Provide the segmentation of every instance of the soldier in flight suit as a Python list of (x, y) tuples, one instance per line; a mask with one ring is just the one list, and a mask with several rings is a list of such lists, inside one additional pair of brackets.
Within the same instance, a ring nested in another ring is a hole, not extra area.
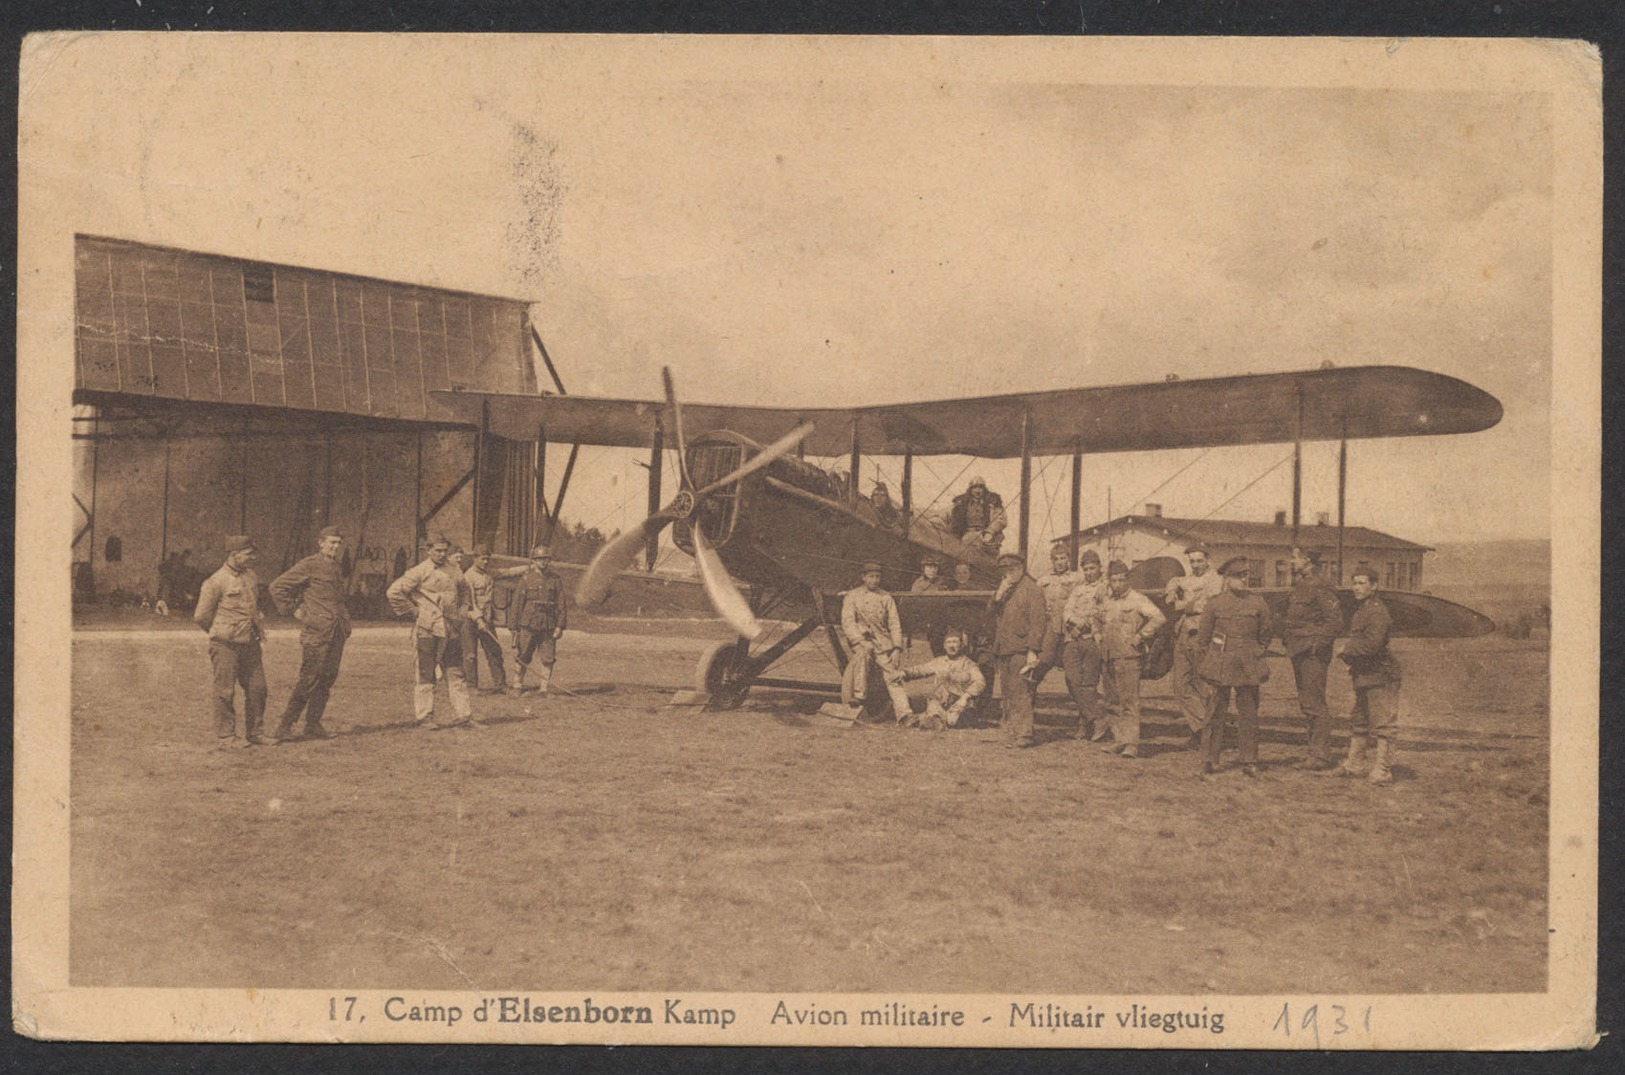
[(1393, 623), (1384, 603), (1375, 596), (1377, 577), (1374, 569), (1362, 564), (1351, 576), (1351, 585), (1358, 604), (1350, 622), (1349, 636), (1340, 657), (1348, 665), (1355, 693), (1349, 752), (1337, 775), (1360, 776), (1365, 772), (1365, 756), (1370, 738), (1375, 738), (1375, 757), (1370, 766), (1369, 781), (1381, 785), (1392, 783), (1391, 764), (1397, 730), (1397, 700), (1402, 668), (1387, 647)]
[(547, 695), (555, 664), (557, 641), (564, 632), (567, 620), (567, 603), (561, 578), (551, 570), (552, 555), (548, 546), (538, 545), (531, 550), (531, 564), (520, 577), (514, 597), (513, 618), (517, 672), (511, 691), (516, 696), (523, 692), (527, 670), (533, 659), (539, 658), (541, 667), (538, 677), (540, 693)]
[(330, 526), (320, 532), (317, 552), (300, 560), (269, 584), (270, 595), (283, 615), (293, 615), (301, 624), (300, 640), (302, 655), (299, 677), (273, 736), (280, 742), (293, 741), (293, 728), (303, 711), (305, 718), (304, 739), (328, 739), (333, 735), (321, 724), (331, 689), (339, 672), (345, 645), (351, 630), (347, 599), (348, 580), (342, 571), (341, 556), (344, 540), (339, 528)]
[(1300, 710), (1308, 726), (1308, 756), (1298, 767), (1311, 771), (1332, 770), (1330, 739), (1330, 717), (1326, 699), (1326, 683), (1335, 641), (1342, 632), (1344, 624), (1341, 606), (1336, 593), (1318, 574), (1322, 556), (1318, 551), (1294, 546), (1290, 560), (1294, 583), (1289, 597), (1283, 642), (1292, 663)]
[(1199, 671), (1213, 687), (1209, 697), (1209, 718), (1202, 731), (1203, 776), (1216, 772), (1222, 749), (1224, 722), (1220, 714), (1234, 691), (1239, 744), (1243, 775), (1256, 779), (1258, 756), (1258, 716), (1260, 685), (1270, 678), (1264, 654), (1271, 634), (1272, 614), (1263, 598), (1247, 590), (1248, 568), (1246, 557), (1233, 557), (1219, 569), (1228, 589), (1208, 601), (1201, 620), (1198, 639), (1204, 654)]
[(897, 720), (904, 721), (912, 711), (906, 691), (903, 687), (904, 675), (902, 666), (903, 636), (895, 599), (880, 587), (882, 569), (878, 561), (863, 564), (862, 585), (847, 592), (842, 603), (842, 630), (852, 650), (843, 678), (842, 699), (857, 715), (865, 702), (871, 661), (879, 668)]

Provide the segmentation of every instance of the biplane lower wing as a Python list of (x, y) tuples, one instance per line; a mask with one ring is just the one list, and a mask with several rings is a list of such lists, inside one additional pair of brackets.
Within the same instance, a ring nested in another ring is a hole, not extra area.
[[(957, 454), (991, 458), (1153, 450), (1320, 440), (1385, 438), (1475, 432), (1498, 423), (1503, 408), (1493, 396), (1460, 379), (1411, 367), (1369, 366), (1080, 388), (849, 408), (682, 404), (689, 435), (724, 428), (765, 444), (805, 421), (814, 427), (803, 447), (812, 454), (837, 457), (859, 444), (866, 455)], [(436, 391), (430, 394), (441, 417), (517, 440), (545, 439), (579, 444), (650, 448), (667, 410), (661, 401), (565, 396)]]

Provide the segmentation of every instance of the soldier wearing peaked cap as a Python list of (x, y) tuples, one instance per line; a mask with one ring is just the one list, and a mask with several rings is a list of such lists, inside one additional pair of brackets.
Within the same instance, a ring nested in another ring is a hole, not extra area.
[(1219, 716), (1234, 692), (1242, 773), (1249, 777), (1257, 777), (1259, 687), (1270, 678), (1264, 652), (1271, 636), (1272, 616), (1264, 599), (1248, 590), (1249, 571), (1246, 557), (1234, 557), (1219, 568), (1227, 589), (1207, 602), (1197, 637), (1203, 652), (1200, 673), (1214, 687), (1209, 698), (1209, 719), (1202, 731), (1203, 776), (1217, 771), (1223, 738), (1223, 719)]
[(871, 663), (878, 668), (890, 699), (896, 721), (906, 721), (913, 711), (905, 689), (902, 656), (904, 639), (896, 603), (891, 594), (881, 588), (882, 565), (872, 561), (864, 564), (861, 573), (862, 584), (844, 594), (842, 606), (842, 630), (851, 649), (851, 656), (843, 676), (842, 699), (856, 714), (866, 702)]
[(994, 653), (1002, 699), (1002, 725), (1006, 747), (1025, 748), (1034, 745), (1033, 703), (1037, 685), (1033, 678), (1050, 646), (1051, 621), (1042, 590), (1027, 572), (1023, 558), (1007, 552), (996, 561), (1002, 578), (991, 602), (995, 620)]
[(1327, 678), (1335, 642), (1345, 627), (1342, 608), (1335, 590), (1318, 574), (1322, 556), (1318, 550), (1297, 546), (1291, 549), (1290, 562), (1294, 582), (1288, 603), (1283, 641), (1292, 665), (1300, 710), (1307, 724), (1309, 755), (1299, 766), (1312, 772), (1333, 769), (1330, 744), (1331, 722), (1326, 697)]
[[(921, 559), (921, 575), (912, 582), (910, 589), (912, 593), (944, 592), (950, 589), (949, 581), (941, 575), (941, 558), (935, 554), (928, 554)], [(935, 615), (928, 614), (924, 617), (926, 638), (933, 656), (940, 656), (944, 653), (943, 642), (947, 628)]]
[(279, 742), (293, 741), (293, 728), (303, 712), (306, 721), (302, 739), (327, 739), (332, 734), (321, 724), (331, 690), (339, 674), (345, 644), (352, 631), (347, 603), (348, 579), (342, 569), (343, 533), (338, 527), (328, 526), (319, 533), (317, 553), (304, 557), (270, 583), (269, 592), (279, 611), (300, 621), (301, 664), (299, 676), (274, 735)]
[[(397, 616), (415, 615), (413, 633), (416, 656), (416, 680), (413, 697), (415, 717), (420, 727), (432, 729), (465, 725), (473, 721), (469, 693), (463, 671), (462, 652), (463, 627), (473, 608), (469, 585), (456, 564), (450, 560), (451, 543), (445, 535), (437, 532), (429, 537), (426, 559), (404, 573), (386, 591), (387, 600)], [(435, 716), (437, 677), (445, 680), (453, 720), (439, 721)]]
[(522, 694), (528, 669), (533, 661), (539, 661), (538, 689), (541, 694), (548, 694), (556, 661), (557, 643), (566, 629), (568, 611), (562, 578), (551, 569), (552, 555), (549, 546), (538, 544), (531, 550), (530, 563), (521, 576), (515, 592), (512, 619), (517, 670), (511, 690), (514, 695)]
[[(267, 694), (262, 658), (263, 616), (258, 606), (258, 577), (251, 567), (257, 558), (256, 544), (246, 534), (227, 537), (224, 564), (201, 585), (193, 621), (208, 634), (212, 674), (212, 709), (218, 745), (225, 748), (271, 744), (261, 733)], [(239, 685), (244, 695), (244, 735), (236, 737), (234, 698)]]

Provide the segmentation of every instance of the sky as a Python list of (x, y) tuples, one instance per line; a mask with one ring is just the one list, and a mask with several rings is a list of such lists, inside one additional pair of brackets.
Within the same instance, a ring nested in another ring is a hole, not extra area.
[[(71, 270), (71, 234), (83, 232), (534, 300), (532, 316), (571, 393), (655, 398), (667, 364), (684, 398), (705, 402), (841, 405), (1363, 364), (1405, 364), (1461, 377), (1501, 399), (1505, 418), (1484, 434), (1352, 444), (1347, 520), (1425, 543), (1549, 535), (1553, 303), (1553, 132), (1550, 97), (1489, 79), (1439, 78), (1376, 42), (1345, 44), (1306, 77), (1252, 46), (1224, 54), (1136, 53), (1132, 44), (916, 40), (98, 35), (31, 38), (24, 55), (21, 129), (25, 266), (32, 250), (47, 275)], [(1089, 457), (1085, 462), (1084, 525), (1158, 501), (1168, 515), (1263, 519), (1291, 506), (1289, 445)], [(640, 453), (584, 449), (566, 515), (607, 530), (636, 523), (644, 502)], [(1008, 497), (1017, 487), (1016, 464), (939, 458), (917, 465), (917, 503), (982, 473)], [(1034, 543), (1065, 531), (1066, 461), (1038, 460)], [(1336, 445), (1305, 447), (1304, 518), (1336, 510)], [(863, 474), (898, 486), (899, 461), (878, 461)], [(64, 318), (47, 306), (24, 318)]]

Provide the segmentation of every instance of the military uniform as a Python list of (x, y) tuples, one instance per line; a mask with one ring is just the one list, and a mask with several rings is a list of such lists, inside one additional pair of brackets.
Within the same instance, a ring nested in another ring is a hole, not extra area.
[[(941, 622), (937, 615), (933, 614), (925, 617), (925, 634), (930, 650), (934, 657), (942, 656), (944, 652), (942, 643), (947, 631), (947, 626)], [(911, 593), (945, 592), (951, 589), (950, 581), (939, 573), (935, 578), (929, 578), (922, 574), (913, 581), (910, 588)]]
[(879, 668), (897, 720), (904, 720), (913, 712), (903, 685), (904, 675), (902, 665), (903, 635), (895, 599), (885, 590), (871, 590), (865, 585), (846, 592), (842, 605), (842, 631), (853, 651), (842, 678), (842, 701), (849, 705), (861, 705), (866, 699), (870, 659)]
[(1385, 783), (1389, 778), (1389, 766), (1397, 733), (1397, 698), (1402, 677), (1400, 664), (1387, 648), (1393, 623), (1384, 603), (1373, 594), (1360, 603), (1351, 619), (1348, 638), (1340, 657), (1348, 665), (1355, 697), (1352, 715), (1350, 751), (1342, 769), (1358, 775), (1369, 739), (1376, 740), (1376, 758), (1371, 771), (1372, 782)]
[(279, 611), (288, 616), (301, 609), (301, 663), (298, 679), (274, 735), (279, 739), (291, 738), (294, 724), (305, 714), (305, 738), (327, 738), (322, 722), (329, 696), (339, 672), (345, 646), (351, 630), (347, 598), (347, 579), (338, 560), (318, 553), (303, 558), (269, 584), (269, 592)]
[(483, 651), (491, 672), (491, 690), (500, 691), (506, 689), (506, 675), (504, 652), (496, 634), (495, 605), (496, 579), (505, 573), (491, 573), (471, 565), (463, 575), (470, 588), (472, 613), (465, 625), (463, 641), (465, 678), (472, 689), (479, 687), (478, 663), (479, 653)]
[(240, 685), (244, 696), (244, 742), (260, 742), (267, 695), (262, 656), (263, 616), (258, 607), (258, 577), (251, 568), (234, 569), (229, 561), (203, 582), (194, 612), (194, 622), (208, 634), (212, 681), (211, 702), (216, 734), (222, 745), (236, 743), (235, 692)]
[(1079, 713), (1078, 737), (1087, 737), (1093, 731), (1103, 738), (1106, 726), (1102, 723), (1097, 689), (1102, 673), (1102, 658), (1093, 632), (1094, 614), (1099, 601), (1107, 592), (1107, 584), (1104, 579), (1097, 579), (1095, 583), (1080, 582), (1072, 591), (1063, 610), (1061, 658), (1068, 691)]
[(1179, 617), (1176, 623), (1174, 658), (1170, 676), (1176, 703), (1190, 729), (1198, 733), (1207, 724), (1210, 687), (1199, 671), (1202, 653), (1198, 638), (1201, 616), (1209, 601), (1224, 591), (1224, 581), (1217, 571), (1210, 569), (1203, 574), (1178, 576), (1168, 582), (1167, 595)]
[(434, 720), (436, 672), (445, 680), (449, 702), (457, 724), (466, 723), (473, 717), (468, 688), (462, 669), (462, 630), (473, 608), (469, 586), (457, 566), (449, 559), (438, 567), (431, 559), (418, 563), (390, 585), (385, 596), (396, 615), (415, 614), (413, 634), (416, 657), (416, 681), (414, 691), (415, 720), (431, 728), (442, 726)]
[(1327, 677), (1336, 638), (1343, 632), (1343, 615), (1337, 594), (1324, 580), (1310, 573), (1297, 578), (1289, 596), (1283, 644), (1292, 663), (1300, 710), (1308, 726), (1309, 764), (1322, 768), (1330, 768), (1330, 718), (1326, 700)]
[(919, 723), (924, 727), (955, 726), (963, 714), (985, 690), (986, 682), (980, 670), (970, 657), (962, 653), (956, 657), (940, 656), (905, 671), (905, 679), (933, 677), (926, 703), (926, 710)]
[(514, 595), (513, 614), (517, 669), (514, 685), (515, 690), (522, 690), (528, 668), (534, 659), (540, 661), (539, 687), (543, 694), (548, 692), (557, 654), (557, 635), (565, 630), (567, 623), (567, 602), (562, 579), (549, 568), (542, 568), (532, 565), (521, 576)]
[[(991, 605), (995, 616), (994, 653), (1002, 698), (1002, 724), (1008, 745), (1027, 746), (1033, 742), (1033, 705), (1037, 684), (1025, 673), (1029, 655), (1042, 656), (1050, 647), (1050, 620), (1043, 593), (1033, 578), (1023, 572), (1014, 582), (1002, 582)], [(1007, 561), (1001, 556), (1001, 570)]]
[(949, 528), (953, 536), (986, 552), (993, 553), (1000, 547), (1007, 524), (1007, 517), (1000, 495), (987, 490), (984, 482), (974, 478), (971, 487), (981, 486), (985, 493), (979, 502), (972, 498), (969, 491), (954, 498), (949, 513)]
[(1141, 719), (1139, 696), (1141, 671), (1148, 641), (1167, 620), (1160, 609), (1145, 595), (1130, 588), (1120, 598), (1111, 594), (1109, 587), (1095, 603), (1092, 629), (1102, 662), (1102, 675), (1108, 689), (1108, 699), (1117, 710), (1110, 721), (1116, 744), (1109, 750), (1121, 750), (1126, 757), (1138, 757)]
[(1208, 600), (1197, 636), (1204, 653), (1199, 672), (1214, 688), (1209, 699), (1210, 718), (1202, 731), (1203, 771), (1213, 771), (1222, 752), (1223, 726), (1217, 715), (1227, 706), (1234, 691), (1240, 755), (1245, 771), (1251, 774), (1258, 760), (1258, 718), (1260, 686), (1270, 678), (1265, 653), (1271, 633), (1272, 614), (1263, 598), (1253, 593), (1228, 590)]

